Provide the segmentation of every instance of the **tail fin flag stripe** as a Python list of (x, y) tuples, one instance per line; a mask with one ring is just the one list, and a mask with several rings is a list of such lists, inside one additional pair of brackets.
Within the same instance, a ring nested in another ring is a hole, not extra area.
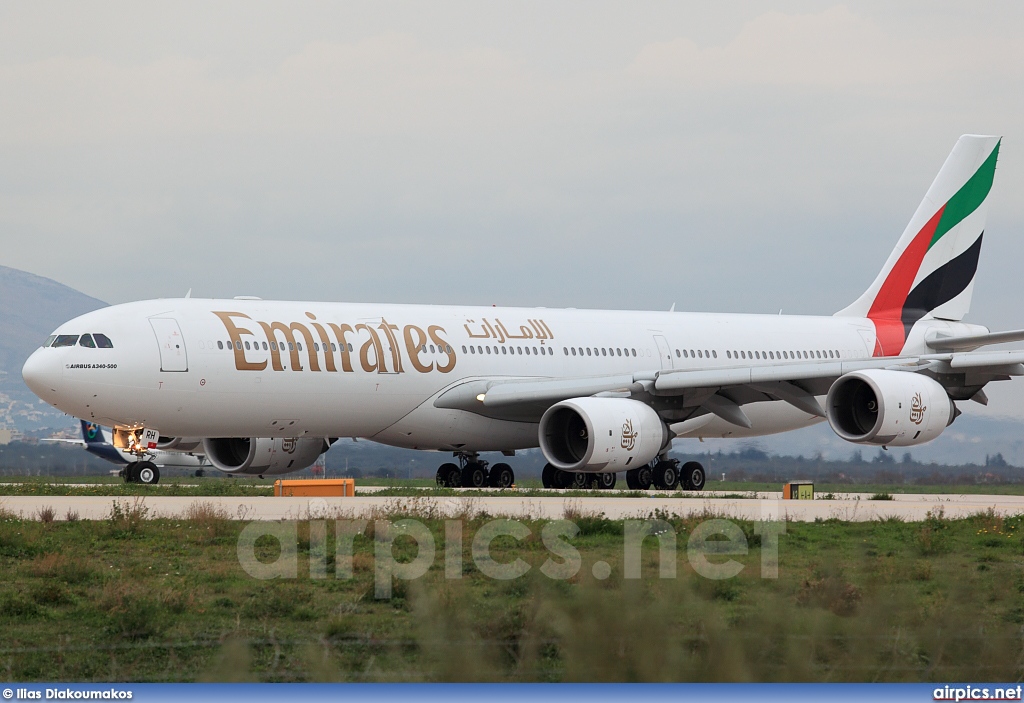
[(968, 249), (931, 273), (915, 287), (908, 296), (904, 305), (901, 318), (905, 334), (909, 335), (914, 324), (929, 312), (950, 301), (967, 289), (974, 277), (978, 266), (984, 232), (983, 232)]
[(930, 243), (929, 249), (945, 234), (977, 209), (984, 202), (990, 191), (993, 183), (1000, 142), (997, 142), (996, 146), (986, 160), (964, 186), (960, 188), (942, 209), (943, 214)]
[[(929, 219), (919, 231), (911, 237), (877, 289), (866, 315), (874, 324), (876, 331), (875, 356), (898, 355), (902, 350), (913, 325), (938, 307), (952, 300), (968, 289), (976, 273), (983, 232), (979, 228), (968, 248), (953, 258), (941, 263), (914, 287), (914, 283), (922, 273), (921, 268), (927, 254), (937, 243), (984, 204), (992, 188), (1001, 140), (998, 140), (988, 155), (963, 184)], [(973, 233), (966, 231), (954, 236), (970, 239)], [(983, 218), (976, 221), (983, 226)], [(956, 242), (955, 249), (962, 246)]]

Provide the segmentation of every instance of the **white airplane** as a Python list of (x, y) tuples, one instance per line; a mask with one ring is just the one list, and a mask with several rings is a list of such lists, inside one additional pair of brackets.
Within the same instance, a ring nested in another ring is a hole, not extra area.
[(165, 468), (184, 469), (201, 471), (208, 465), (201, 451), (202, 447), (197, 441), (186, 454), (187, 447), (182, 447), (176, 451), (172, 450), (152, 449), (142, 453), (126, 448), (118, 448), (108, 442), (100, 425), (81, 420), (82, 439), (58, 438), (46, 438), (41, 441), (75, 444), (83, 447), (89, 453), (121, 467), (119, 473), (128, 483), (135, 482), (149, 484), (158, 483), (160, 476), (160, 469)]
[(679, 466), (667, 456), (674, 438), (751, 437), (805, 427), (826, 418), (837, 435), (851, 442), (885, 447), (918, 445), (936, 438), (959, 414), (956, 401), (986, 402), (985, 384), (1024, 374), (1024, 351), (973, 351), (985, 345), (1024, 339), (1024, 330), (998, 333), (962, 322), (970, 303), (1000, 139), (969, 134), (959, 139), (874, 283), (850, 306), (830, 317), (264, 301), (249, 297), (230, 300), (163, 299), (117, 305), (83, 315), (60, 326), (26, 362), (22, 377), (38, 396), (67, 413), (114, 427), (115, 446), (174, 449), (200, 442), (207, 459), (221, 471), (258, 475), (287, 473), (307, 467), (339, 437), (357, 437), (402, 447), (450, 452), (459, 460), (439, 467), (436, 481), (446, 486), (509, 486), (515, 477), (508, 463), (487, 464), (479, 454), (540, 447), (547, 461), (542, 480), (549, 487), (615, 486), (617, 472), (624, 472), (630, 488), (703, 488), (706, 474), (698, 462)]

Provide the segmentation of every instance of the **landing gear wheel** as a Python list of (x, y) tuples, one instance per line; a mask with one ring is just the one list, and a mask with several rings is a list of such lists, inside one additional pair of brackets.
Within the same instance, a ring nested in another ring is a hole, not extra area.
[(601, 473), (597, 474), (598, 489), (609, 490), (614, 489), (616, 482), (616, 473), (610, 472), (612, 473)]
[(553, 475), (553, 487), (560, 489), (565, 489), (570, 487), (574, 479), (574, 473), (555, 468)]
[(681, 471), (681, 476), (685, 490), (696, 491), (702, 490), (705, 484), (706, 477), (704, 467), (698, 462), (690, 462), (684, 464)]
[(492, 466), (488, 476), (490, 485), (495, 488), (508, 488), (512, 486), (514, 482), (514, 473), (511, 467), (505, 463), (499, 463)]
[(445, 463), (440, 466), (437, 472), (436, 477), (437, 485), (441, 487), (453, 488), (461, 486), (461, 471), (457, 464), (451, 463)]
[(634, 469), (627, 471), (627, 485), (634, 490), (649, 490), (653, 482), (653, 475), (651, 467), (648, 464)]
[(576, 490), (585, 490), (589, 487), (590, 481), (590, 474), (583, 472), (570, 472), (570, 481), (569, 488)]
[(138, 481), (138, 477), (137, 470), (138, 462), (130, 462), (123, 470), (124, 479), (126, 483), (134, 483)]
[(670, 461), (658, 461), (653, 468), (653, 480), (655, 487), (659, 490), (672, 490), (678, 482), (678, 474), (676, 462)]
[(481, 488), (487, 485), (487, 475), (483, 467), (477, 463), (468, 463), (462, 471), (461, 482), (463, 487)]
[(640, 490), (639, 486), (635, 479), (636, 475), (636, 470), (626, 470), (626, 485), (629, 490)]
[(546, 463), (542, 471), (542, 484), (544, 488), (556, 488), (555, 479), (556, 468), (549, 463)]
[(147, 461), (137, 463), (135, 471), (136, 481), (142, 484), (151, 485), (157, 484), (160, 476), (158, 467), (153, 462)]

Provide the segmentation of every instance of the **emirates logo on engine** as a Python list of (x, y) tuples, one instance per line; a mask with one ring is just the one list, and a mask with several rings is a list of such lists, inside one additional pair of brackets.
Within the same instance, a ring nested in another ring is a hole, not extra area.
[(630, 451), (634, 449), (639, 433), (633, 430), (633, 425), (631, 420), (627, 420), (622, 426), (620, 447), (626, 450)]
[(925, 413), (927, 408), (923, 403), (922, 397), (920, 393), (916, 393), (912, 399), (910, 414), (910, 421), (915, 424), (919, 425), (923, 422)]
[(285, 453), (290, 454), (294, 453), (297, 446), (297, 439), (293, 438), (284, 438), (282, 441), (282, 449)]

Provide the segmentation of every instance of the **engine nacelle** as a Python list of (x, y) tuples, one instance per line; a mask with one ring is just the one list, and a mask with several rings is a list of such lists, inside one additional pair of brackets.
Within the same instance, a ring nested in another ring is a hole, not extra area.
[(655, 411), (644, 403), (628, 399), (587, 397), (567, 400), (554, 405), (545, 412), (539, 424), (539, 443), (545, 458), (554, 466), (565, 471), (612, 472), (635, 468), (648, 463), (658, 455), (669, 439), (667, 428)]
[(203, 449), (211, 464), (220, 471), (237, 474), (256, 475), (271, 475), (282, 474), (301, 470), (313, 464), (321, 454), (327, 450), (330, 445), (321, 438), (205, 438), (203, 442)]
[(888, 370), (864, 370), (842, 375), (830, 388), (827, 398), (827, 417), (832, 429), (842, 438), (853, 443), (894, 446), (912, 446), (927, 442), (939, 436), (957, 415), (955, 406), (943, 387), (931, 378), (917, 373)]

